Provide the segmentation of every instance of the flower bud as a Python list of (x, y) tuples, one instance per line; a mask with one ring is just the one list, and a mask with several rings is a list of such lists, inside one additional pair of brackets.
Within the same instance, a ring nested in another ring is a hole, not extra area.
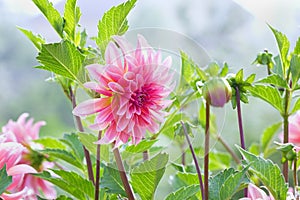
[(226, 79), (222, 78), (216, 78), (216, 77), (211, 79), (206, 82), (205, 83), (202, 89), (202, 92), (203, 96), (208, 103), (212, 106), (217, 107), (222, 107), (230, 100), (232, 95), (232, 91), (230, 86)]

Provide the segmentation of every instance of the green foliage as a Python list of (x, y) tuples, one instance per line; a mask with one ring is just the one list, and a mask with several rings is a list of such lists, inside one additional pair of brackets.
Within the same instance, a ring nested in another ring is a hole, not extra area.
[(291, 113), (292, 114), (296, 112), (300, 109), (300, 98), (298, 98), (294, 105), (294, 106)]
[(67, 148), (65, 144), (58, 139), (50, 137), (44, 137), (40, 138), (34, 141), (36, 143), (42, 144), (44, 148), (46, 148), (55, 149), (53, 148), (59, 149), (66, 150), (66, 148)]
[(6, 171), (6, 164), (4, 164), (4, 165), (0, 170), (0, 196), (12, 182), (12, 176), (8, 176), (7, 172)]
[(292, 54), (297, 55), (299, 55), (300, 53), (300, 36), (297, 41)]
[(267, 157), (273, 153), (273, 148), (270, 148), (270, 144), (272, 144), (272, 139), (280, 127), (281, 127), (282, 123), (277, 123), (272, 125), (266, 129), (264, 131), (261, 138), (261, 143), (262, 151), (264, 155), (264, 157)]
[(270, 160), (266, 160), (260, 157), (254, 155), (246, 151), (239, 147), (238, 148), (239, 150), (248, 164), (250, 164), (250, 171), (255, 174), (268, 189), (274, 197), (277, 200), (287, 199), (286, 198), (288, 188), (284, 178), (281, 172), (279, 167)]
[(227, 153), (223, 152), (210, 152), (209, 157), (210, 161), (209, 164), (209, 168), (211, 171), (222, 170), (226, 168), (230, 167), (231, 160), (232, 160), (231, 156)]
[(94, 198), (94, 188), (93, 183), (85, 179), (78, 174), (79, 173), (65, 171), (63, 170), (56, 170), (52, 169), (52, 170), (55, 174), (59, 176), (59, 178), (55, 177), (52, 177), (50, 173), (46, 171), (41, 172), (43, 173), (37, 174), (34, 175), (50, 182), (58, 187), (64, 191), (67, 192), (72, 195), (76, 198), (81, 200), (85, 200), (90, 198)]
[(84, 169), (84, 167), (81, 161), (77, 158), (71, 153), (65, 150), (59, 149), (47, 149), (47, 148), (43, 150), (38, 151), (44, 154), (46, 154), (50, 156), (50, 160), (52, 156), (52, 159), (61, 159), (61, 160), (66, 162), (80, 169)]
[(59, 12), (54, 8), (52, 3), (47, 0), (32, 0), (34, 3), (44, 15), (47, 19), (51, 25), (61, 37), (63, 37), (63, 33), (64, 21)]
[(255, 85), (251, 87), (247, 87), (247, 88), (251, 93), (253, 96), (258, 97), (268, 103), (281, 113), (285, 112), (284, 111), (281, 95), (277, 89), (271, 86)]
[(60, 196), (55, 199), (57, 200), (72, 200), (72, 198), (62, 195), (60, 195)]
[(125, 3), (123, 3), (115, 7), (113, 7), (103, 15), (102, 19), (99, 21), (98, 26), (98, 35), (96, 39), (96, 42), (101, 51), (101, 52), (103, 56), (107, 45), (111, 39), (112, 35), (122, 35), (127, 31), (129, 26), (128, 25), (127, 16), (134, 6), (137, 0), (130, 0)]
[(288, 38), (282, 33), (278, 31), (271, 26), (269, 24), (269, 26), (273, 33), (276, 39), (277, 43), (280, 53), (280, 57), (283, 68), (283, 70), (281, 71), (283, 71), (285, 75), (285, 73), (289, 65), (288, 59), (287, 57), (290, 45)]
[(83, 67), (84, 56), (80, 52), (71, 42), (67, 41), (63, 41), (59, 43), (47, 44), (42, 45), (42, 48), (37, 58), (42, 65), (37, 67), (38, 68), (50, 71), (54, 73), (76, 81), (80, 83), (84, 80)]
[(71, 149), (74, 155), (75, 156), (76, 156), (79, 161), (82, 161), (84, 156), (84, 153), (81, 142), (80, 141), (75, 133), (70, 133), (72, 134), (64, 134), (63, 139), (61, 139), (61, 141), (68, 145)]
[(220, 172), (209, 180), (209, 199), (214, 200), (227, 200), (232, 199), (232, 197), (235, 193), (241, 189), (242, 189), (242, 184), (248, 183), (248, 179), (246, 178), (246, 174), (245, 174), (248, 168), (243, 169), (245, 170), (240, 171), (236, 171), (232, 168), (228, 168), (223, 171)]
[(125, 151), (131, 153), (141, 153), (151, 148), (158, 140), (142, 140), (141, 142), (136, 145), (131, 145), (126, 147)]
[(104, 171), (102, 179), (101, 177), (101, 182), (100, 187), (105, 189), (106, 192), (112, 194), (120, 194), (123, 196), (127, 196), (127, 195), (124, 189), (120, 175), (119, 171), (118, 171), (116, 167), (110, 164), (106, 166), (104, 166)]
[(293, 55), (290, 62), (290, 69), (292, 77), (292, 84), (291, 88), (294, 89), (300, 77), (300, 56), (298, 55)]
[(42, 47), (42, 44), (46, 43), (45, 42), (43, 38), (39, 35), (34, 35), (32, 32), (32, 31), (27, 30), (20, 27), (18, 27), (19, 30), (33, 43), (36, 48), (40, 51)]
[(165, 200), (177, 200), (188, 199), (193, 196), (198, 192), (199, 192), (199, 185), (191, 185), (187, 186), (184, 186), (179, 189), (176, 191), (168, 195)]
[(280, 75), (276, 74), (271, 74), (273, 75), (268, 76), (265, 78), (258, 80), (257, 83), (261, 83), (268, 84), (283, 88), (289, 88), (288, 84), (287, 84), (286, 80), (283, 79)]
[(161, 179), (165, 171), (166, 166), (168, 162), (169, 157), (168, 155), (164, 153), (165, 154), (159, 154), (154, 157), (151, 159), (142, 163), (138, 166), (132, 169), (131, 174), (130, 172), (132, 186), (135, 192), (138, 193), (142, 200), (146, 200), (153, 199), (157, 186)]
[(64, 30), (66, 34), (67, 34), (71, 41), (74, 41), (75, 45), (78, 46), (80, 41), (80, 34), (77, 34), (76, 29), (77, 26), (80, 19), (81, 13), (79, 7), (76, 6), (76, 1), (78, 0), (67, 0), (66, 5), (65, 3), (64, 18), (64, 22), (65, 22), (64, 26)]

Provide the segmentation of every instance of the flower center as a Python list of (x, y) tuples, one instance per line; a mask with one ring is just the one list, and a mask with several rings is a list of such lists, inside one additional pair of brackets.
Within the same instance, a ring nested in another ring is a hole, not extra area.
[(134, 92), (131, 96), (131, 102), (136, 105), (136, 106), (141, 107), (144, 105), (145, 101), (147, 101), (147, 95), (148, 97), (147, 93), (146, 93), (143, 91), (138, 91)]

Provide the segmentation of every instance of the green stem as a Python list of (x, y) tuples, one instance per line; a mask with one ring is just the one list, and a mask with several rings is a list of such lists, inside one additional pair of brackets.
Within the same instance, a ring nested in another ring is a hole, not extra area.
[[(135, 199), (130, 185), (126, 174), (125, 170), (120, 153), (118, 147), (115, 147), (113, 151), (115, 158), (116, 162), (120, 175), (125, 191), (127, 194), (128, 200), (133, 200)], [(115, 144), (113, 142), (113, 148)]]
[(205, 136), (205, 141), (204, 158), (204, 191), (205, 189), (204, 194), (205, 200), (208, 200), (208, 195), (209, 189), (208, 191), (209, 181), (208, 183), (209, 175), (209, 139), (210, 135), (209, 135), (210, 117), (210, 106), (208, 102), (206, 102), (206, 119)]
[[(285, 92), (285, 99), (284, 114), (282, 115), (283, 119), (284, 133), (284, 138), (283, 143), (288, 143), (289, 141), (289, 109), (290, 97), (291, 93), (289, 89), (286, 89)], [(288, 163), (287, 160), (284, 164), (283, 162), (283, 174), (286, 182), (288, 182)]]
[(221, 136), (218, 136), (216, 137), (217, 139), (223, 146), (232, 157), (236, 163), (236, 164), (240, 164), (240, 160), (236, 154), (235, 153), (224, 140)]
[[(187, 130), (185, 125), (181, 120), (181, 124), (183, 128), (184, 132), (185, 135), (191, 151), (195, 165), (198, 176), (200, 188), (202, 198), (203, 200), (205, 195), (204, 192), (203, 184), (202, 180), (202, 176), (199, 164), (198, 163), (197, 158), (195, 154), (194, 150), (188, 136)], [(206, 195), (207, 196), (208, 192)]]

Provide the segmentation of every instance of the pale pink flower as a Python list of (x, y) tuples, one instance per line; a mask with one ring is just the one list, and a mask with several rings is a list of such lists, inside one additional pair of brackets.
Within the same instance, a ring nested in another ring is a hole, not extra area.
[[(54, 166), (54, 164), (42, 160), (40, 161), (34, 160), (36, 161), (30, 160), (35, 156), (32, 156), (33, 152), (32, 149), (38, 150), (44, 148), (40, 145), (37, 144), (32, 141), (39, 138), (39, 133), (40, 127), (46, 124), (43, 120), (35, 123), (33, 118), (26, 120), (30, 114), (24, 113), (15, 121), (11, 120), (2, 128), (2, 132), (3, 132), (0, 136), (0, 143), (12, 142), (21, 144), (25, 147), (21, 155), (21, 159), (18, 160), (17, 164), (31, 165), (35, 168), (35, 172), (30, 173), (37, 173)], [(44, 197), (51, 199), (56, 197), (56, 192), (52, 184), (40, 178), (34, 176), (30, 174), (26, 174), (21, 178), (23, 179), (18, 188), (18, 191), (22, 191), (25, 187), (33, 191), (37, 195), (42, 193)], [(38, 166), (33, 166), (32, 163), (38, 163), (42, 163)]]
[(91, 99), (81, 103), (73, 110), (73, 114), (82, 117), (97, 113), (94, 124), (89, 127), (96, 130), (106, 130), (104, 137), (96, 143), (110, 143), (115, 141), (117, 146), (128, 141), (131, 137), (131, 143), (136, 144), (145, 136), (146, 130), (152, 133), (158, 132), (159, 128), (159, 124), (163, 122), (166, 114), (163, 110), (172, 102), (165, 99), (170, 93), (174, 84), (172, 80), (173, 75), (170, 71), (171, 63), (171, 57), (162, 60), (162, 56), (160, 51), (156, 51), (150, 47), (144, 37), (139, 35), (136, 49), (132, 48), (128, 41), (119, 36), (113, 36), (114, 42), (109, 43), (105, 53), (105, 57), (106, 65), (93, 64), (86, 67), (90, 75), (96, 82), (90, 82), (84, 83), (86, 87), (100, 94), (102, 98)]
[(241, 198), (238, 200), (274, 200), (274, 198), (270, 193), (270, 196), (267, 195), (263, 190), (259, 188), (255, 185), (251, 183), (248, 186), (248, 192), (247, 197)]
[(0, 168), (3, 168), (5, 164), (6, 166), (7, 175), (12, 176), (12, 182), (7, 189), (8, 193), (4, 193), (0, 195), (0, 199), (1, 198), (5, 200), (18, 200), (22, 199), (27, 200), (32, 199), (36, 199), (36, 195), (34, 194), (34, 190), (27, 187), (22, 188), (22, 184), (25, 176), (29, 174), (30, 173), (38, 173), (35, 169), (28, 165), (24, 164), (18, 164), (19, 162), (22, 158), (22, 154), (25, 149), (25, 147), (18, 143), (14, 142), (3, 142), (5, 143), (0, 143)]
[[(299, 151), (300, 143), (300, 111), (299, 111), (295, 114), (289, 117), (289, 142), (292, 143), (297, 146), (296, 150)], [(279, 136), (282, 142), (283, 140), (283, 134), (282, 132)]]

